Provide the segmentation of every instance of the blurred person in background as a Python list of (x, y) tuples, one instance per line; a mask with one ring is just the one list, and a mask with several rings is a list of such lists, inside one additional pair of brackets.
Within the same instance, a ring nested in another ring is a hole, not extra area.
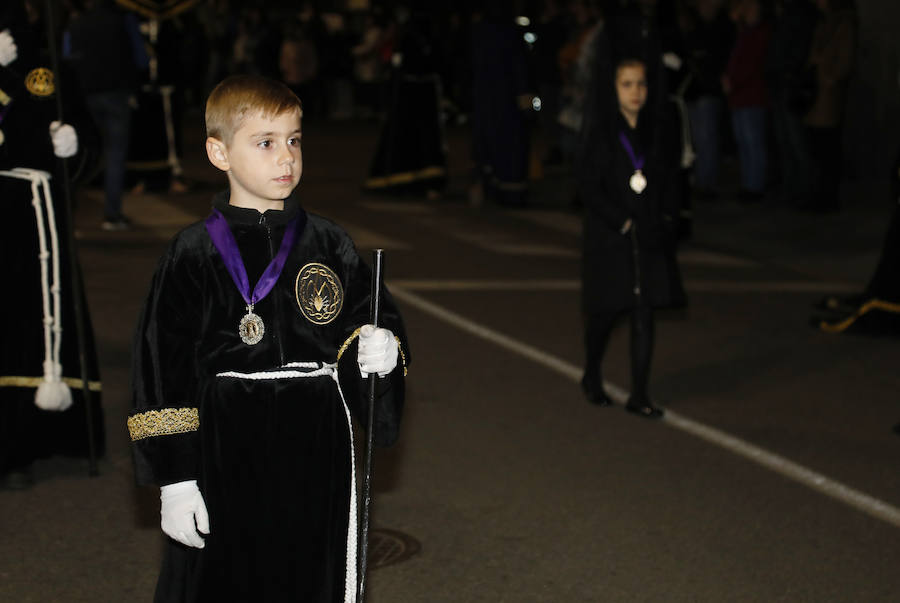
[(354, 58), (354, 104), (358, 117), (369, 118), (379, 114), (380, 110), (381, 90), (384, 80), (383, 64), (380, 53), (384, 37), (386, 33), (381, 16), (373, 12), (369, 12), (364, 15), (364, 22), (358, 43), (352, 47), (351, 52)]
[(149, 58), (144, 49), (135, 15), (121, 11), (111, 0), (86, 0), (85, 10), (73, 19), (65, 33), (63, 54), (76, 72), (94, 121), (102, 134), (104, 154), (104, 186), (105, 200), (102, 226), (104, 230), (128, 230), (132, 224), (123, 213), (122, 203), (134, 96), (142, 77), (141, 72), (148, 68)]
[(732, 0), (730, 14), (738, 29), (737, 38), (722, 80), (722, 86), (727, 96), (740, 164), (741, 181), (738, 199), (743, 202), (759, 202), (765, 194), (768, 172), (767, 127), (766, 123), (767, 93), (764, 75), (764, 65), (771, 31), (771, 27), (760, 0)]
[(810, 109), (816, 93), (815, 72), (808, 64), (809, 51), (817, 16), (816, 11), (810, 0), (778, 0), (775, 4), (775, 18), (765, 64), (765, 73), (777, 161), (780, 202), (785, 205), (800, 206), (808, 203), (812, 182), (812, 162), (803, 117)]
[(821, 13), (813, 34), (808, 63), (815, 72), (816, 94), (811, 107), (804, 118), (813, 163), (812, 188), (811, 195), (801, 208), (815, 212), (837, 211), (840, 207), (839, 195), (842, 172), (842, 129), (848, 82), (852, 71), (856, 42), (856, 14), (852, 0), (815, 0)]
[(684, 58), (685, 68), (690, 76), (684, 94), (690, 117), (691, 137), (695, 158), (692, 183), (694, 197), (699, 200), (709, 200), (719, 198), (719, 171), (721, 139), (722, 135), (720, 126), (723, 120), (725, 103), (721, 80), (734, 43), (734, 27), (723, 8), (723, 0), (696, 0), (684, 12), (683, 24)]
[(505, 206), (524, 206), (527, 197), (530, 142), (530, 115), (534, 96), (529, 72), (528, 51), (522, 30), (514, 24), (515, 11), (510, 1), (490, 2), (485, 8), (480, 20), (472, 25), (473, 84), (472, 151), (475, 167), (474, 182), (469, 191), (470, 204), (478, 206), (487, 200)]
[(438, 59), (432, 37), (432, 25), (429, 14), (422, 10), (410, 11), (404, 6), (397, 9), (397, 37), (393, 47), (390, 97), (386, 115), (364, 187), (368, 192), (383, 192), (423, 194), (430, 200), (438, 199), (446, 183), (446, 149), (440, 113), (441, 89)]
[[(74, 79), (65, 69), (55, 73), (40, 5), (31, 4), (33, 22), (28, 21), (22, 0), (9, 0), (0, 5), (0, 198), (3, 202), (3, 219), (0, 223), (0, 257), (4, 262), (4, 294), (0, 303), (0, 312), (13, 321), (0, 340), (0, 488), (25, 489), (34, 483), (33, 461), (53, 455), (88, 456), (92, 448), (96, 458), (103, 455), (105, 442), (100, 395), (99, 372), (90, 319), (79, 272), (73, 265), (70, 231), (72, 218), (68, 212), (66, 175), (75, 180), (85, 175), (100, 143)], [(85, 395), (81, 363), (83, 348), (90, 395)], [(62, 112), (65, 123), (61, 123), (56, 102), (64, 90)]]

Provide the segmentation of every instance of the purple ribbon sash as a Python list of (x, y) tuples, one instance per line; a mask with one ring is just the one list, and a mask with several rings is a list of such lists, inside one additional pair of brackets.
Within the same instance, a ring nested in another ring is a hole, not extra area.
[(619, 135), (619, 139), (630, 159), (633, 166), (636, 171), (642, 170), (645, 162), (644, 156), (636, 156), (633, 148), (624, 131), (620, 131)]
[(251, 295), (248, 276), (237, 244), (225, 218), (219, 210), (215, 209), (205, 221), (205, 225), (214, 245), (222, 257), (228, 271), (246, 303), (250, 306), (254, 305), (269, 293), (277, 281), (283, 269), (288, 255), (297, 237), (300, 214), (288, 223), (278, 252), (266, 268), (253, 290)]

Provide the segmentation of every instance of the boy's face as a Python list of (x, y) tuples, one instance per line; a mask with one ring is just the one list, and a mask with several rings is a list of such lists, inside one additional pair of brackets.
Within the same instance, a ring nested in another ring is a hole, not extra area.
[(623, 111), (629, 114), (637, 114), (643, 106), (647, 98), (647, 85), (645, 71), (642, 66), (632, 65), (621, 67), (617, 70), (616, 79), (616, 88), (619, 105)]
[(218, 168), (227, 172), (231, 190), (231, 204), (256, 208), (262, 211), (287, 198), (299, 182), (302, 173), (301, 128), (299, 111), (289, 111), (270, 118), (257, 114), (246, 118), (228, 145), (216, 138), (208, 138), (206, 143), (209, 160)]

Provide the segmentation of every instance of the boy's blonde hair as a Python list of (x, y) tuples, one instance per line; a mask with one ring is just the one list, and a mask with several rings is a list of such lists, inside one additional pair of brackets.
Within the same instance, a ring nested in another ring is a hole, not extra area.
[(206, 104), (205, 117), (207, 136), (221, 140), (226, 144), (230, 144), (235, 133), (241, 126), (247, 117), (260, 114), (267, 119), (295, 109), (302, 117), (302, 104), (298, 97), (283, 83), (262, 76), (245, 74), (229, 76), (220, 82), (210, 94)]

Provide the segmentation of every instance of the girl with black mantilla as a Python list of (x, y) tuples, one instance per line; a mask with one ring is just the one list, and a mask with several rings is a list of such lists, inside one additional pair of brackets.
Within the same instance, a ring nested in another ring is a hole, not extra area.
[(611, 332), (622, 314), (630, 314), (632, 391), (626, 405), (627, 410), (648, 418), (660, 418), (664, 412), (652, 403), (648, 393), (648, 383), (654, 339), (654, 309), (684, 305), (685, 297), (675, 255), (676, 219), (680, 205), (678, 136), (671, 126), (678, 121), (665, 115), (668, 104), (654, 95), (659, 92), (648, 88), (648, 67), (642, 59), (620, 58), (612, 69), (602, 63), (607, 54), (598, 60), (597, 83), (588, 98), (590, 117), (584, 125), (579, 171), (579, 194), (586, 209), (583, 240), (582, 289), (585, 330), (586, 363), (582, 386), (590, 402), (604, 407), (612, 403), (603, 386), (601, 364)]

